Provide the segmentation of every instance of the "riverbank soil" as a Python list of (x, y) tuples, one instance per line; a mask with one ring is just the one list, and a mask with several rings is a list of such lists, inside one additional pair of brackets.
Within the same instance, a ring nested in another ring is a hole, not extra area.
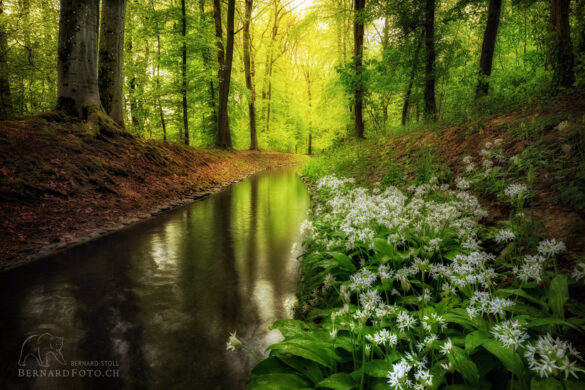
[(207, 150), (129, 137), (96, 137), (86, 130), (83, 123), (72, 121), (47, 121), (37, 116), (21, 120), (0, 122), (0, 271), (8, 269), (135, 223), (170, 209), (208, 195), (255, 172), (275, 166), (299, 163), (302, 157), (284, 153), (266, 152)]

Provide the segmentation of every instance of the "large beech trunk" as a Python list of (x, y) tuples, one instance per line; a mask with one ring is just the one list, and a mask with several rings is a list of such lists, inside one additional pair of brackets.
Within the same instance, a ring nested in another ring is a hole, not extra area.
[(502, 0), (490, 0), (489, 3), (487, 20), (484, 35), (480, 60), (480, 69), (476, 92), (476, 97), (486, 96), (489, 92), (489, 78), (491, 74), (498, 29), (500, 21), (500, 17), (502, 4)]
[(243, 48), (245, 72), (245, 82), (250, 95), (248, 106), (249, 110), (250, 144), (250, 150), (258, 150), (257, 131), (256, 129), (255, 90), (253, 83), (253, 78), (251, 66), (251, 50), (250, 27), (253, 4), (253, 0), (245, 0), (245, 17), (243, 29)]
[(354, 18), (354, 40), (355, 74), (357, 81), (357, 86), (354, 93), (354, 120), (355, 134), (356, 138), (360, 139), (364, 138), (363, 107), (363, 97), (364, 93), (363, 88), (363, 81), (361, 80), (363, 53), (364, 31), (364, 25), (362, 11), (365, 6), (365, 0), (354, 0), (354, 9), (355, 13)]
[(122, 72), (126, 0), (102, 0), (102, 8), (101, 25), (99, 45), (99, 59), (98, 80), (99, 92), (102, 105), (106, 113), (110, 115), (112, 119), (122, 126), (124, 125), (124, 117), (122, 87), (123, 81)]
[(59, 30), (58, 59), (58, 109), (64, 110), (70, 115), (87, 118), (92, 108), (101, 108), (97, 77), (97, 64), (99, 17), (99, 0), (61, 0)]
[(435, 0), (426, 0), (425, 7), (425, 46), (426, 52), (425, 75), (424, 104), (424, 114), (426, 119), (436, 119), (437, 110), (435, 96), (435, 81), (436, 77), (435, 72), (435, 53), (434, 30), (435, 8)]

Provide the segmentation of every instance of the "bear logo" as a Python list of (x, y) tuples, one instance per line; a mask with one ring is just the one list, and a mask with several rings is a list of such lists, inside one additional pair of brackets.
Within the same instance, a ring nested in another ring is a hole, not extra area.
[(48, 333), (44, 333), (39, 335), (31, 335), (22, 344), (20, 356), (18, 363), (21, 366), (25, 366), (28, 358), (31, 357), (35, 359), (41, 367), (47, 367), (50, 365), (49, 356), (50, 355), (62, 365), (66, 364), (65, 360), (61, 352), (63, 344), (63, 338), (54, 336)]

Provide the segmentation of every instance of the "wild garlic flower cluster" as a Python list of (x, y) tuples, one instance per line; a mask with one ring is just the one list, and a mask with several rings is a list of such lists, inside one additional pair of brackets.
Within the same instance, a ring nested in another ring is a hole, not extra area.
[(504, 191), (504, 193), (508, 198), (513, 199), (520, 199), (524, 198), (528, 191), (528, 187), (524, 184), (514, 183), (508, 185)]
[(569, 378), (569, 376), (578, 377), (576, 374), (585, 372), (583, 369), (578, 366), (577, 360), (583, 361), (579, 352), (569, 342), (553, 337), (549, 333), (539, 336), (536, 342), (527, 346), (526, 351), (524, 355), (528, 362), (530, 369), (538, 373), (539, 376), (548, 378), (550, 376)]
[[(455, 372), (462, 353), (461, 331), (449, 324), (459, 317), (468, 324), (480, 324), (490, 331), (485, 336), (520, 356), (524, 356), (531, 370), (542, 376), (575, 375), (583, 370), (574, 361), (580, 356), (567, 342), (536, 334), (525, 326), (526, 318), (514, 319), (516, 299), (509, 291), (498, 291), (499, 284), (513, 274), (516, 288), (522, 289), (527, 282), (546, 283), (545, 270), (554, 257), (566, 251), (564, 243), (555, 239), (541, 241), (532, 253), (519, 258), (511, 273), (494, 254), (487, 252), (481, 240), (486, 238), (504, 245), (517, 240), (522, 231), (513, 226), (493, 232), (479, 224), (486, 215), (477, 198), (467, 191), (471, 184), (467, 179), (457, 178), (453, 190), (440, 185), (437, 180), (402, 191), (395, 187), (368, 189), (355, 187), (351, 180), (329, 176), (320, 180), (317, 189), (319, 205), (314, 209), (311, 222), (307, 221), (302, 226), (310, 251), (320, 281), (303, 304), (306, 312), (316, 309), (310, 316), (330, 309), (331, 322), (323, 322), (327, 337), (334, 343), (352, 343), (357, 358), (382, 359), (390, 353), (398, 353), (401, 360), (395, 360), (387, 373), (387, 381), (392, 389), (421, 389), (437, 387), (439, 372)], [(498, 163), (504, 160), (496, 149), (501, 141), (485, 147), (484, 159)], [(510, 198), (522, 196), (528, 189), (523, 185), (511, 185), (507, 194)], [(573, 276), (576, 280), (585, 279), (585, 263), (576, 266)], [(473, 164), (471, 158), (466, 158), (467, 165)], [(430, 365), (427, 356), (433, 357)]]
[(491, 332), (496, 340), (500, 341), (503, 345), (510, 348), (514, 350), (520, 349), (529, 338), (525, 328), (518, 322), (513, 320), (509, 320), (497, 324), (493, 327)]
[(390, 370), (387, 376), (388, 382), (393, 389), (403, 390), (412, 389), (421, 390), (427, 388), (433, 388), (433, 376), (427, 366), (428, 362), (426, 356), (420, 359), (414, 354), (408, 353), (405, 358), (402, 359), (398, 362), (393, 364), (391, 372)]

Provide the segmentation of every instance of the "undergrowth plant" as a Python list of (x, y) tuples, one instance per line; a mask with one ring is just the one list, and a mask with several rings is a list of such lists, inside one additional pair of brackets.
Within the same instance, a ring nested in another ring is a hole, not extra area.
[[(501, 150), (502, 141), (497, 140), (484, 148), (479, 159), (465, 157), (466, 175), (455, 179), (454, 187), (433, 177), (423, 184), (410, 186), (404, 191), (392, 186), (369, 189), (357, 186), (353, 179), (326, 176), (317, 181), (314, 191), (315, 204), (310, 219), (303, 223), (302, 229), (306, 238), (300, 266), (301, 276), (295, 319), (277, 321), (272, 327), (279, 330), (285, 339), (269, 347), (270, 355), (254, 368), (248, 384), (249, 389), (327, 388), (332, 389), (585, 389), (585, 372), (582, 357), (574, 342), (585, 334), (585, 305), (570, 296), (580, 291), (585, 277), (585, 264), (579, 262), (573, 270), (559, 267), (558, 257), (567, 250), (563, 242), (542, 237), (524, 208), (531, 195), (531, 180), (508, 182), (507, 175), (519, 158), (508, 159)], [(510, 218), (493, 227), (481, 223), (489, 214), (471, 192), (471, 188), (489, 188), (512, 208)], [(232, 341), (228, 347), (240, 344)]]

